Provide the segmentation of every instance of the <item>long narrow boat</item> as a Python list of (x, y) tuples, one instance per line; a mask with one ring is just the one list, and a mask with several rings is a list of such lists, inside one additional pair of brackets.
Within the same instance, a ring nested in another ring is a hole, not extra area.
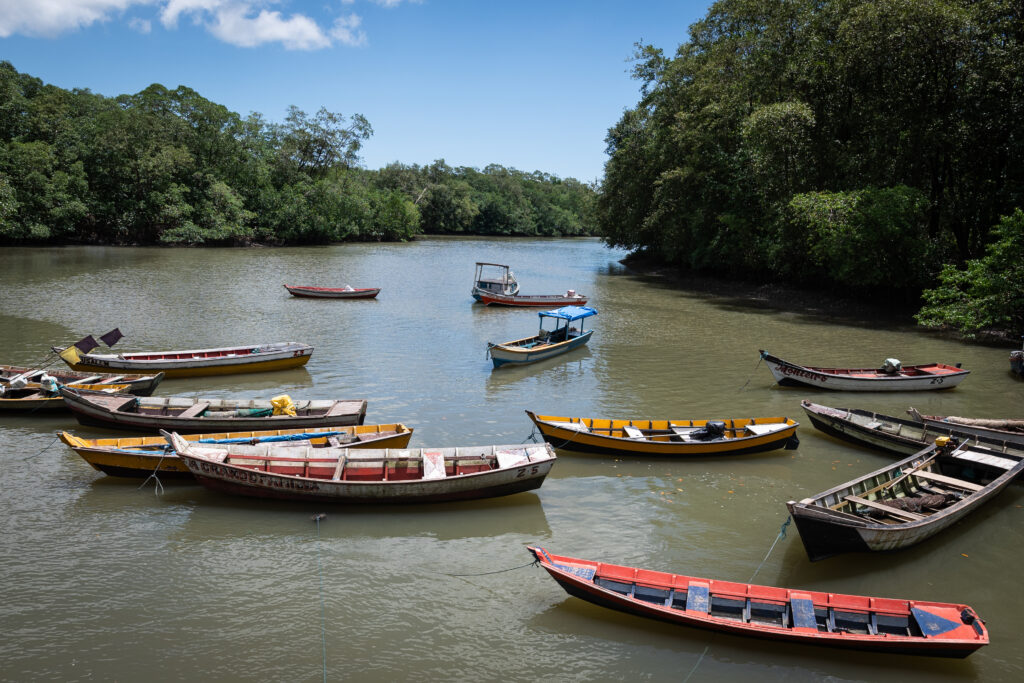
[(0, 384), (5, 385), (20, 383), (19, 378), (29, 383), (37, 383), (47, 374), (61, 384), (76, 386), (85, 385), (106, 385), (115, 384), (128, 386), (123, 391), (137, 395), (149, 396), (166, 375), (161, 372), (154, 375), (140, 374), (100, 374), (57, 369), (38, 369), (8, 365), (0, 365)]
[(848, 442), (902, 455), (913, 454), (933, 443), (935, 438), (942, 436), (954, 438), (974, 449), (981, 449), (1018, 458), (1024, 457), (1024, 442), (1019, 435), (994, 433), (991, 429), (989, 434), (976, 433), (962, 428), (958, 425), (896, 417), (859, 409), (835, 408), (814, 403), (804, 400), (801, 405), (814, 427), (825, 433)]
[[(45, 389), (37, 384), (32, 384), (23, 388), (15, 389), (0, 387), (0, 411), (37, 411), (44, 410), (49, 411), (58, 410), (63, 411), (67, 410), (67, 406), (61, 395)], [(123, 385), (80, 385), (80, 389), (101, 393), (111, 393), (127, 391), (127, 387)]]
[(584, 418), (537, 415), (527, 410), (527, 414), (547, 442), (560, 449), (620, 455), (684, 456), (729, 455), (767, 451), (781, 448), (794, 449), (799, 443), (795, 434), (798, 423), (786, 417), (732, 418), (717, 420), (691, 420), (681, 419), (665, 420)]
[[(488, 343), (488, 355), (492, 361), (495, 369), (508, 364), (519, 365), (540, 361), (556, 356), (587, 344), (593, 333), (593, 329), (584, 331), (582, 320), (597, 314), (596, 309), (587, 307), (567, 306), (555, 310), (540, 312), (540, 330), (535, 335), (502, 343)], [(554, 329), (546, 330), (544, 326), (547, 320), (554, 320)], [(571, 325), (580, 320), (579, 327)]]
[(352, 450), (345, 448), (299, 449), (234, 445), (207, 446), (190, 443), (177, 434), (162, 432), (199, 482), (210, 489), (251, 497), (334, 503), (421, 503), (472, 499), (502, 496), (539, 488), (556, 460), (555, 452), (547, 444), (445, 448)]
[[(279, 370), (298, 367), (307, 363), (313, 351), (312, 346), (296, 342), (279, 342), (267, 344), (238, 347), (169, 351), (143, 352), (119, 354), (71, 353), (72, 360), (64, 359), (73, 370), (91, 372), (129, 372), (150, 374), (162, 372), (169, 378), (230, 374)], [(70, 347), (53, 347), (54, 351), (60, 354), (68, 351)]]
[(302, 428), (357, 425), (364, 422), (367, 403), (363, 400), (306, 400), (293, 402), (294, 415), (276, 406), (269, 400), (236, 400), (205, 398), (192, 398), (138, 397), (122, 394), (106, 394), (81, 391), (63, 386), (59, 391), (80, 424), (138, 431), (153, 432), (164, 429), (188, 433), (223, 431), (241, 431), (284, 428)]
[(904, 366), (897, 361), (882, 368), (832, 368), (805, 366), (789, 362), (761, 350), (761, 356), (780, 385), (808, 387), (846, 391), (897, 391), (950, 389), (959, 384), (970, 372), (959, 367), (938, 363)]
[(348, 299), (370, 299), (375, 298), (380, 291), (380, 288), (353, 288), (349, 287), (341, 288), (334, 288), (310, 286), (300, 286), (284, 284), (284, 286), (293, 296), (305, 298)]
[(542, 547), (527, 547), (536, 560), (569, 595), (614, 610), (676, 624), (732, 634), (786, 642), (882, 652), (963, 658), (990, 642), (987, 629), (975, 610), (968, 605), (853, 595), (783, 588), (695, 577), (550, 554)]
[[(145, 477), (157, 472), (161, 477), (193, 479), (192, 474), (162, 436), (85, 439), (65, 431), (58, 434), (59, 438), (94, 468), (110, 476), (129, 477)], [(402, 424), (391, 424), (305, 429), (290, 429), (182, 435), (186, 441), (214, 445), (229, 443), (276, 445), (291, 447), (344, 447), (357, 449), (372, 448), (406, 448), (414, 430)]]
[(588, 299), (585, 295), (579, 294), (573, 290), (569, 290), (563, 295), (508, 295), (495, 292), (480, 292), (478, 301), (485, 305), (493, 305), (515, 307), (557, 307), (573, 305), (578, 306), (584, 306)]
[(1016, 477), (1024, 471), (1024, 459), (997, 455), (956, 446), (956, 441), (940, 436), (939, 444), (930, 446), (907, 458), (799, 501), (788, 501), (787, 507), (798, 529), (807, 554), (812, 562), (845, 552), (884, 551), (905, 548), (927, 539), (954, 524), (1000, 493)]
[(957, 416), (945, 416), (923, 415), (913, 407), (906, 412), (914, 419), (936, 428), (951, 429), (974, 435), (993, 439), (1010, 441), (1024, 446), (1024, 419), (969, 418)]

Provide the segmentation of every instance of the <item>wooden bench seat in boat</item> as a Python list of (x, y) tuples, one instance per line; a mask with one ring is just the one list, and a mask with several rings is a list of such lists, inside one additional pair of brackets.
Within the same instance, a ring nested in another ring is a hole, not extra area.
[(692, 433), (701, 429), (697, 427), (681, 427), (672, 425), (671, 428), (674, 434), (684, 441), (689, 441)]
[(641, 440), (645, 439), (643, 432), (639, 429), (630, 425), (626, 425), (621, 428), (628, 438)]
[(927, 516), (888, 506), (881, 503), (853, 495), (846, 495), (844, 500), (860, 505), (865, 506), (885, 512), (893, 517), (902, 518), (908, 521), (916, 521), (924, 518)]
[(446, 478), (445, 462), (443, 452), (439, 450), (429, 451), (425, 449), (422, 453), (423, 471), (422, 480), (434, 480)]
[(211, 404), (208, 402), (198, 402), (176, 416), (180, 418), (192, 418), (197, 417), (209, 408)]
[(749, 424), (744, 428), (756, 436), (758, 436), (769, 434), (787, 426), (784, 422), (778, 424), (768, 425)]
[(927, 471), (915, 471), (914, 476), (928, 480), (956, 487), (970, 491), (979, 491), (984, 487), (967, 481), (940, 474)]

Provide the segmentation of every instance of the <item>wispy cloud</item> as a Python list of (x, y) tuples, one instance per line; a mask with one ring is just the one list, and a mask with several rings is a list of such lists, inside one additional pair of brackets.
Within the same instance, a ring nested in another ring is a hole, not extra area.
[[(82, 29), (99, 22), (126, 21), (131, 29), (148, 34), (152, 27), (151, 20), (138, 16), (126, 17), (127, 9), (134, 7), (152, 6), (164, 28), (170, 30), (177, 28), (181, 19), (204, 28), (219, 40), (241, 47), (254, 47), (275, 42), (289, 50), (314, 50), (328, 47), (335, 43), (352, 47), (365, 46), (368, 40), (360, 16), (353, 13), (338, 15), (328, 29), (323, 28), (317, 20), (303, 13), (288, 13), (289, 0), (0, 0), (0, 38), (18, 34), (33, 37), (55, 37), (63, 33)], [(391, 9), (404, 1), (417, 3), (421, 0), (366, 0)], [(353, 4), (353, 0), (336, 0), (341, 6)]]

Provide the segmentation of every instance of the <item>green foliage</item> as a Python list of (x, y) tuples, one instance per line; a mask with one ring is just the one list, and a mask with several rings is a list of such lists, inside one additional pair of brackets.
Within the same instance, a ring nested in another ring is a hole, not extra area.
[(689, 271), (805, 283), (821, 280), (834, 290), (888, 289), (912, 298), (932, 282), (941, 262), (961, 262), (981, 254), (999, 217), (1024, 204), (1024, 17), (1019, 4), (1003, 0), (791, 0), (765, 3), (754, 0), (718, 0), (690, 30), (689, 38), (670, 58), (652, 46), (637, 45), (633, 74), (640, 83), (640, 99), (607, 134), (608, 161), (596, 206), (596, 225), (606, 243), (642, 251)]
[(1024, 334), (1024, 216), (1024, 211), (1017, 209), (1014, 213), (1003, 218), (993, 231), (996, 241), (989, 246), (983, 258), (968, 261), (964, 270), (947, 264), (940, 273), (938, 286), (922, 293), (926, 303), (916, 317), (920, 324), (931, 327), (951, 327), (971, 337), (982, 331), (993, 329)]
[(84, 91), (63, 90), (17, 72), (9, 62), (0, 62), (0, 242), (77, 242), (171, 244), (325, 243), (349, 240), (409, 240), (420, 232), (528, 235), (587, 234), (591, 219), (594, 189), (569, 179), (490, 166), (483, 170), (449, 167), (442, 159), (427, 167), (393, 164), (377, 172), (359, 168), (359, 150), (374, 131), (359, 113), (349, 117), (322, 109), (312, 115), (292, 106), (283, 124), (269, 124), (259, 113), (243, 118), (182, 85), (172, 91), (156, 83), (135, 94), (107, 98)]

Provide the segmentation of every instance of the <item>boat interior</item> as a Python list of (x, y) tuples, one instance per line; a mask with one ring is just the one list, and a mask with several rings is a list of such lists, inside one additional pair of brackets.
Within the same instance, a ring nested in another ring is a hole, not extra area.
[(751, 418), (716, 420), (625, 420), (574, 418), (550, 418), (538, 416), (542, 420), (556, 426), (563, 427), (577, 431), (594, 433), (598, 435), (648, 441), (673, 442), (689, 442), (734, 439), (768, 435), (792, 427), (794, 422), (785, 418)]

